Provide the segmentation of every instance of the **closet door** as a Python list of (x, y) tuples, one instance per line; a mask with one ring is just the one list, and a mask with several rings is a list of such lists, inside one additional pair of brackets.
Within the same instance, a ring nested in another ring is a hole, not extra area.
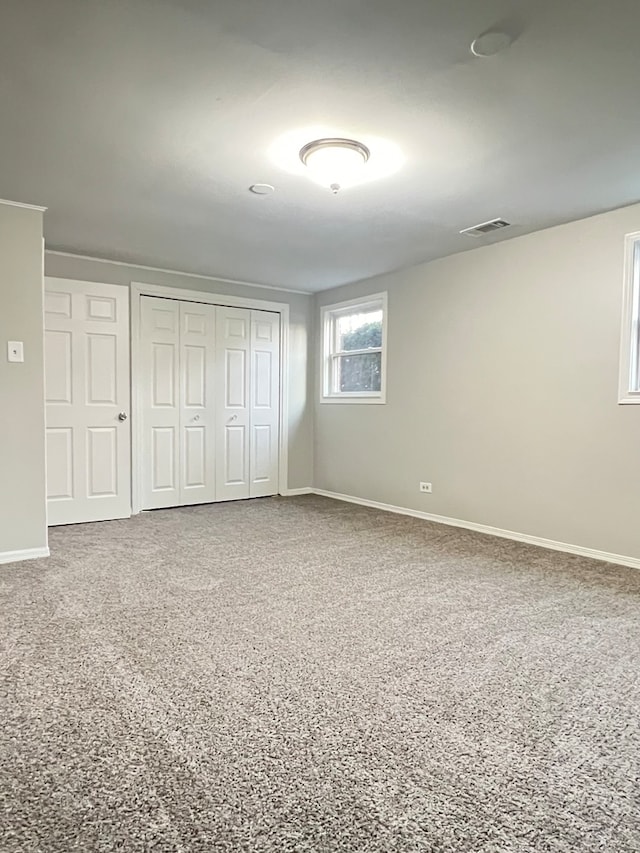
[(216, 501), (215, 478), (215, 402), (216, 394), (215, 371), (216, 349), (215, 345), (216, 325), (216, 306), (190, 302), (180, 302), (180, 462), (180, 501), (182, 505)]
[(180, 333), (180, 303), (174, 300), (142, 296), (141, 301), (141, 373), (139, 380), (142, 396), (143, 466), (143, 509), (173, 506), (181, 504), (180, 463)]
[(250, 497), (249, 455), (250, 451), (250, 407), (249, 390), (251, 335), (251, 310), (218, 306), (216, 310), (217, 316), (217, 384), (216, 500), (221, 501)]
[(280, 316), (276, 313), (143, 296), (141, 300), (141, 374), (139, 378), (142, 419), (143, 474), (142, 509), (149, 509), (278, 494)]
[(280, 314), (252, 309), (251, 314), (251, 374), (250, 378), (251, 396), (250, 429), (250, 497), (256, 497), (278, 494), (279, 402), (279, 371)]

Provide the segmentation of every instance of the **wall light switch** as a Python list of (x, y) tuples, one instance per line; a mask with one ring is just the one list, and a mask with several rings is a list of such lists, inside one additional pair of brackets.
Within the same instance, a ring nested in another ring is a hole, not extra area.
[(24, 362), (24, 347), (22, 341), (8, 341), (7, 346), (7, 357), (9, 362)]

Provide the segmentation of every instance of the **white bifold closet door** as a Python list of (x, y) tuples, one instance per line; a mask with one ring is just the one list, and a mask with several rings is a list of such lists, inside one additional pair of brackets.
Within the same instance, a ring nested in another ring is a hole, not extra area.
[(272, 495), (278, 493), (279, 314), (151, 297), (142, 297), (142, 368), (143, 502), (144, 509)]
[(279, 314), (251, 310), (250, 427), (250, 497), (256, 497), (277, 494), (278, 490), (279, 407), (280, 333)]
[(219, 306), (217, 310), (217, 369), (219, 393), (217, 399), (217, 424), (216, 493), (218, 501), (272, 495), (278, 493), (279, 355), (279, 315), (275, 313)]
[(180, 444), (179, 468), (180, 476), (180, 504), (190, 504), (215, 501), (215, 306), (205, 304), (182, 302), (180, 306)]
[(209, 305), (142, 296), (142, 319), (143, 457), (143, 497), (144, 509), (215, 501), (214, 413), (215, 409), (215, 307)]
[(220, 306), (217, 310), (218, 359), (217, 370), (219, 394), (217, 413), (217, 434), (219, 438), (216, 456), (216, 492), (219, 500), (230, 500), (250, 497), (250, 387), (251, 311)]

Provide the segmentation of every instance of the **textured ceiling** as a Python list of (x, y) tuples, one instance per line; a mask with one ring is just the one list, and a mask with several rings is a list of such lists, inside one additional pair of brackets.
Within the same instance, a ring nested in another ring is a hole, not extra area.
[[(458, 230), (498, 215), (516, 224), (508, 232), (483, 239), (493, 241), (640, 200), (640, 113), (638, 106), (640, 3), (630, 0), (200, 0), (3, 0), (0, 9), (0, 197), (46, 205), (46, 240), (49, 248), (305, 290), (317, 290), (478, 246), (478, 241), (458, 235)], [(386, 137), (401, 146), (407, 162), (395, 176), (333, 195), (300, 176), (279, 170), (269, 159), (269, 147), (283, 132), (320, 125), (341, 135)], [(470, 40), (494, 26), (508, 30), (516, 39), (504, 53), (483, 60), (469, 53)], [(277, 188), (273, 195), (259, 198), (247, 191), (253, 182), (269, 182)]]

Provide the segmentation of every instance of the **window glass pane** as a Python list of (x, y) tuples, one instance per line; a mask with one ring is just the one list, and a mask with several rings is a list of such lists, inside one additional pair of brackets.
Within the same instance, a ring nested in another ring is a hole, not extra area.
[(349, 356), (338, 356), (337, 361), (337, 377), (338, 387), (333, 391), (348, 392), (379, 392), (381, 388), (381, 352), (375, 352)]
[(346, 351), (378, 347), (382, 347), (382, 310), (378, 309), (339, 316), (336, 320), (337, 338), (337, 351)]

